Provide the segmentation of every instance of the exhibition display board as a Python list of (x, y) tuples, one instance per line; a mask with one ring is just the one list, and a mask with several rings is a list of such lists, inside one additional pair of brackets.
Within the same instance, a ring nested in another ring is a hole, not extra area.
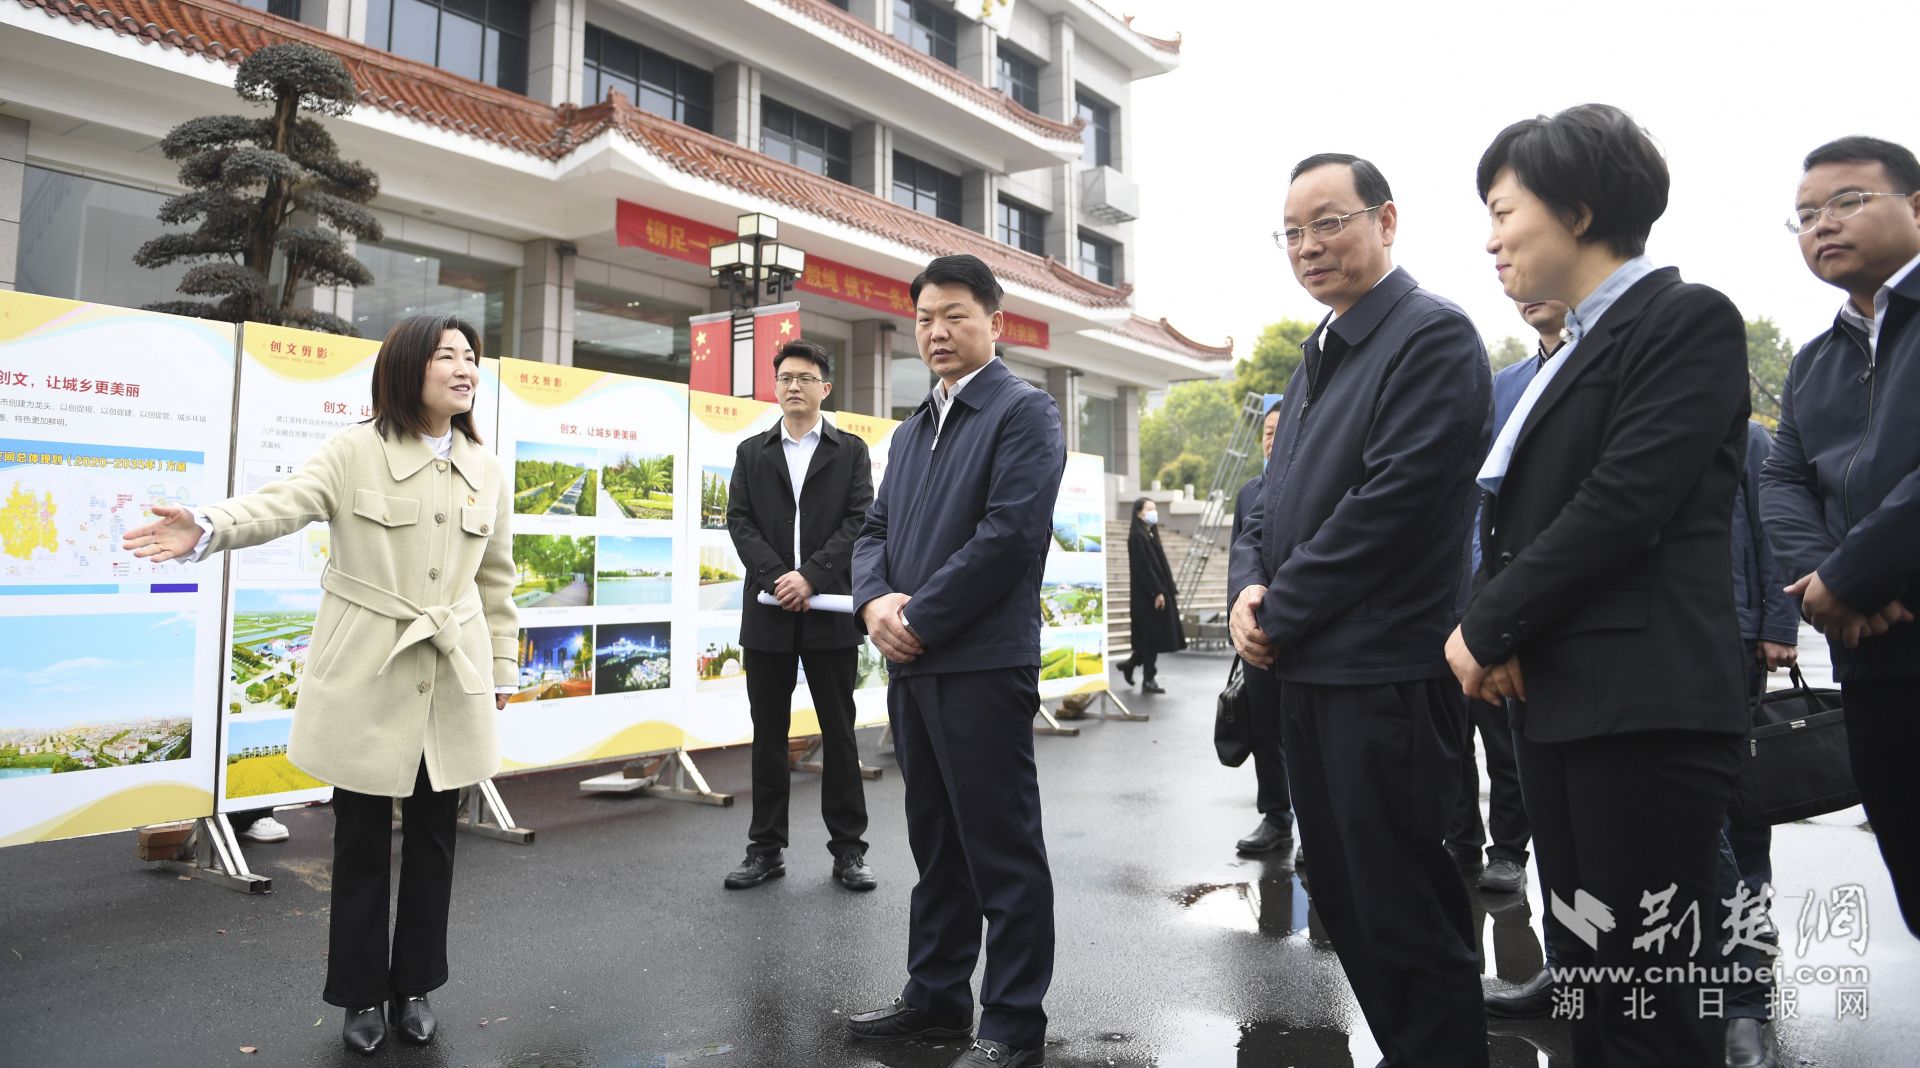
[(120, 549), (122, 532), (152, 520), (151, 503), (190, 505), (222, 499), (228, 484), (235, 330), (226, 324), (0, 291), (0, 676), (7, 693), (0, 705), (0, 846), (64, 838), (205, 815), (213, 804), (223, 588), (220, 563), (149, 564)]
[(1079, 693), (1108, 690), (1106, 663), (1107, 634), (1106, 617), (1107, 579), (1105, 548), (1106, 514), (1104, 460), (1096, 455), (1069, 453), (1053, 516), (1051, 538), (1041, 592), (1042, 622), (1040, 690), (1043, 700)]

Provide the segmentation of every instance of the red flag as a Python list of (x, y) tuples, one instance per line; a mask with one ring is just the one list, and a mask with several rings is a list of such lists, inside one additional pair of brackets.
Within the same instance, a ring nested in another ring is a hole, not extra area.
[(731, 350), (731, 314), (726, 312), (690, 316), (691, 364), (689, 386), (691, 390), (723, 395), (732, 395)]
[(801, 338), (801, 318), (797, 301), (782, 304), (756, 307), (753, 311), (754, 321), (753, 341), (752, 396), (756, 399), (769, 402), (777, 402), (777, 393), (775, 388), (773, 360), (782, 345)]

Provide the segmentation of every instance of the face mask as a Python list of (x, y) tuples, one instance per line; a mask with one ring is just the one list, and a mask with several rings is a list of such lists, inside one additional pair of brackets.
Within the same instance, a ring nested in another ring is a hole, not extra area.
[(1151, 526), (1157, 525), (1158, 521), (1158, 516), (1157, 512), (1147, 512), (1142, 515), (1143, 522)]

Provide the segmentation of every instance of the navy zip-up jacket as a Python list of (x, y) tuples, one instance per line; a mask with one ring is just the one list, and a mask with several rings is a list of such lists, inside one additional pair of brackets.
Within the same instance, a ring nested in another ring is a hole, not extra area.
[(1467, 315), (1453, 303), (1422, 289), (1404, 269), (1395, 269), (1327, 329), (1342, 342), (1324, 355), (1312, 338), (1289, 386), (1261, 491), (1232, 550), (1229, 588), (1234, 600), (1250, 585), (1269, 587), (1256, 616), (1276, 655), (1274, 672), (1281, 680), (1317, 684), (1374, 684), (1450, 677), (1443, 646), (1458, 617), (1458, 596), (1467, 558), (1466, 536), (1477, 498), (1472, 481), (1489, 443), (1490, 374), (1483, 344)]
[(1736, 487), (1732, 528), (1735, 608), (1743, 639), (1749, 642), (1763, 640), (1786, 645), (1797, 645), (1800, 620), (1796, 603), (1782, 589), (1787, 583), (1766, 542), (1759, 509), (1761, 472), (1771, 450), (1772, 438), (1761, 424), (1748, 422), (1748, 442), (1744, 475)]
[[(1774, 445), (1762, 472), (1761, 507), (1767, 538), (1789, 583), (1815, 570), (1839, 600), (1860, 613), (1878, 612), (1895, 599), (1920, 613), (1920, 423), (1914, 416), (1920, 409), (1920, 270), (1914, 270), (1892, 289), (1876, 355), (1863, 335), (1842, 320), (1799, 350), (1788, 373)], [(1865, 638), (1855, 650), (1830, 641), (1835, 678), (1841, 682), (1920, 677), (1920, 622), (1897, 625), (1882, 636)]]
[(1040, 665), (1040, 587), (1066, 455), (1059, 411), (1051, 396), (1017, 378), (995, 357), (955, 396), (935, 448), (937, 417), (930, 395), (893, 434), (886, 475), (853, 549), (854, 612), (877, 597), (896, 592), (911, 596), (904, 614), (927, 650), (911, 663), (888, 665), (891, 677)]

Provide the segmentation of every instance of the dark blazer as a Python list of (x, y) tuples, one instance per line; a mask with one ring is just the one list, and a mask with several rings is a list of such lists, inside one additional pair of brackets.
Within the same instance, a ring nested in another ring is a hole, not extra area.
[(1517, 654), (1529, 695), (1516, 722), (1537, 743), (1660, 729), (1742, 733), (1748, 724), (1743, 650), (1733, 609), (1730, 537), (1734, 487), (1744, 464), (1748, 410), (1744, 321), (1727, 297), (1665, 268), (1629, 287), (1573, 348), (1554, 358), (1566, 361), (1525, 418), (1500, 490), (1483, 509), (1483, 578), (1461, 626), (1466, 644), (1479, 663), (1491, 665)]
[(1040, 587), (1066, 455), (1059, 411), (1050, 395), (1016, 378), (996, 357), (955, 398), (935, 448), (936, 415), (931, 394), (895, 432), (889, 448), (887, 475), (853, 549), (855, 611), (877, 597), (898, 591), (912, 596), (904, 614), (927, 649), (915, 662), (889, 665), (890, 677), (1040, 665)]
[[(850, 615), (816, 610), (799, 614), (757, 603), (758, 591), (772, 592), (778, 579), (794, 569), (792, 558), (795, 500), (779, 423), (769, 430), (742, 441), (737, 448), (728, 501), (728, 530), (746, 570), (740, 641), (744, 648), (778, 652), (852, 647), (864, 640)], [(819, 435), (801, 491), (799, 506), (801, 573), (819, 594), (851, 594), (852, 547), (873, 496), (869, 450), (862, 439), (838, 430), (823, 415)]]
[(1229, 587), (1234, 599), (1251, 584), (1269, 587), (1256, 617), (1276, 652), (1275, 674), (1284, 681), (1337, 685), (1389, 683), (1451, 677), (1442, 650), (1458, 616), (1458, 602), (1468, 560), (1466, 536), (1475, 500), (1471, 481), (1486, 448), (1490, 377), (1484, 347), (1467, 315), (1455, 304), (1425, 290), (1403, 269), (1395, 269), (1331, 325), (1329, 352), (1319, 350), (1317, 329), (1287, 390), (1258, 500), (1245, 516), (1232, 552)]
[[(1920, 422), (1913, 413), (1920, 410), (1920, 270), (1915, 270), (1891, 291), (1877, 354), (1871, 354), (1864, 336), (1841, 320), (1801, 349), (1789, 370), (1773, 449), (1763, 470), (1761, 500), (1767, 536), (1789, 583), (1815, 571), (1842, 602), (1860, 612), (1877, 612), (1894, 599), (1920, 612)], [(1835, 678), (1841, 681), (1920, 677), (1920, 623), (1908, 623), (1862, 641), (1856, 650), (1831, 642)]]
[[(1244, 483), (1236, 495), (1228, 549), (1230, 557), (1234, 543), (1238, 541), (1244, 531), (1245, 521), (1257, 502), (1262, 489), (1263, 475), (1257, 474)], [(1226, 608), (1230, 612), (1237, 595), (1237, 591), (1230, 588)]]
[(1771, 449), (1772, 438), (1761, 424), (1748, 422), (1742, 479), (1736, 486), (1734, 513), (1731, 532), (1734, 572), (1735, 608), (1742, 638), (1750, 642), (1764, 640), (1786, 645), (1797, 645), (1800, 620), (1797, 603), (1783, 591), (1787, 581), (1768, 546), (1759, 507), (1761, 471)]
[[(1144, 523), (1136, 521), (1131, 524), (1128, 538), (1130, 594), (1131, 647), (1134, 651), (1156, 653), (1184, 650), (1187, 645), (1177, 603), (1177, 592), (1170, 565), (1159, 540)], [(1155, 609), (1154, 602), (1156, 595), (1165, 596), (1165, 608)]]

